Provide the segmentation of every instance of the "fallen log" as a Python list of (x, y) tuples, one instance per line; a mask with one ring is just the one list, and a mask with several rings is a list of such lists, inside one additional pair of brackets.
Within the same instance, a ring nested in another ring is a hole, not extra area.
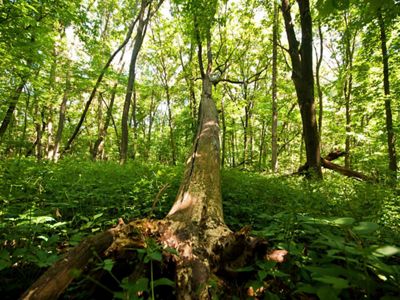
[[(345, 155), (347, 153), (345, 152), (340, 150), (336, 150), (331, 152), (327, 155), (325, 157), (321, 157), (321, 166), (327, 169), (340, 173), (340, 174), (351, 178), (355, 178), (359, 180), (368, 181), (373, 181), (373, 179), (363, 173), (346, 168), (334, 163), (331, 162)], [(307, 164), (307, 163), (299, 167), (298, 171), (292, 174), (293, 175), (300, 175), (307, 174), (309, 168)]]
[(104, 252), (112, 243), (116, 234), (118, 228), (114, 228), (86, 239), (78, 246), (70, 250), (66, 255), (47, 270), (20, 298), (25, 300), (32, 299), (44, 300), (49, 299), (57, 299), (64, 291), (72, 281), (74, 278), (73, 270), (82, 271), (86, 266), (90, 258), (93, 258), (93, 252), (100, 253)]
[(346, 168), (331, 162), (332, 161), (326, 160), (328, 159), (321, 158), (321, 164), (324, 168), (332, 170), (337, 172), (343, 175), (348, 177), (355, 178), (365, 181), (370, 181), (373, 180), (369, 177), (360, 172), (349, 169)]

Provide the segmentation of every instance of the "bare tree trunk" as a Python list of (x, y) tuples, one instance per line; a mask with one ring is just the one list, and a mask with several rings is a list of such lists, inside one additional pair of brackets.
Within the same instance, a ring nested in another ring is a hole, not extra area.
[(173, 166), (174, 165), (176, 165), (176, 145), (174, 137), (174, 132), (173, 125), (172, 114), (171, 101), (169, 87), (167, 82), (165, 86), (167, 102), (168, 119), (168, 123), (170, 134), (170, 135), (171, 157)]
[(346, 124), (345, 129), (346, 129), (345, 150), (346, 153), (345, 158), (345, 167), (350, 169), (351, 165), (350, 157), (351, 145), (351, 115), (350, 108), (351, 88), (351, 78), (349, 78), (345, 83), (344, 87), (345, 101), (345, 108)]
[(386, 44), (387, 40), (386, 36), (384, 19), (380, 10), (378, 13), (378, 18), (380, 30), (380, 35), (382, 55), (383, 73), (383, 77), (385, 100), (385, 107), (386, 123), (387, 139), (388, 151), (389, 165), (389, 169), (392, 173), (393, 178), (396, 178), (397, 166), (397, 162), (395, 144), (395, 137), (393, 127), (392, 113), (391, 104), (390, 92), (389, 69), (389, 56)]
[(117, 83), (115, 83), (112, 89), (110, 103), (107, 108), (106, 119), (103, 125), (102, 118), (102, 110), (101, 108), (104, 100), (102, 93), (99, 98), (99, 114), (98, 118), (99, 122), (98, 127), (98, 137), (95, 142), (93, 147), (92, 154), (92, 160), (100, 159), (104, 159), (104, 144), (107, 133), (108, 128), (111, 121), (112, 111), (115, 99), (116, 93)]
[(36, 155), (37, 161), (41, 161), (43, 157), (43, 145), (42, 140), (44, 129), (45, 131), (46, 124), (44, 120), (44, 113), (43, 111), (39, 112), (38, 100), (35, 96), (35, 104), (36, 102), (35, 110), (36, 120), (35, 124), (36, 134), (36, 143), (35, 141), (36, 147)]
[(224, 101), (224, 97), (221, 97), (221, 114), (220, 112), (222, 123), (222, 149), (221, 164), (222, 169), (225, 165), (226, 153), (226, 136), (227, 132), (226, 127), (225, 112)]
[(318, 124), (319, 136), (320, 142), (322, 139), (322, 132), (323, 112), (323, 95), (321, 86), (320, 81), (320, 69), (322, 64), (323, 56), (323, 36), (321, 28), (321, 24), (318, 24), (318, 30), (320, 41), (319, 57), (316, 53), (316, 58), (317, 62), (316, 67), (316, 84), (318, 97), (319, 105)]
[(232, 154), (231, 152), (232, 160), (231, 167), (236, 167), (236, 134), (236, 130), (234, 130), (235, 126), (235, 122), (233, 118), (232, 121), (232, 125), (231, 125), (233, 129), (231, 132), (231, 146)]
[(349, 28), (349, 17), (345, 11), (344, 18), (346, 29), (344, 37), (345, 49), (345, 81), (343, 93), (344, 93), (345, 106), (346, 124), (345, 157), (345, 167), (349, 169), (351, 168), (351, 139), (352, 141), (351, 132), (352, 131), (351, 124), (351, 100), (353, 88), (353, 62), (355, 47), (355, 41), (357, 33), (355, 31), (352, 37)]
[(264, 166), (264, 159), (266, 155), (265, 147), (266, 131), (266, 122), (263, 120), (262, 122), (260, 139), (259, 148), (259, 152), (258, 169), (261, 170)]
[(9, 106), (4, 117), (0, 127), (0, 141), (1, 141), (11, 121), (12, 117), (13, 114), (19, 99), (22, 93), (24, 87), (27, 81), (26, 79), (22, 79), (20, 84), (17, 87), (12, 93), (10, 99)]
[[(196, 250), (201, 248), (204, 253), (212, 254), (216, 243), (221, 237), (226, 236), (230, 233), (223, 220), (222, 201), (220, 182), (220, 129), (218, 123), (218, 113), (212, 97), (212, 84), (210, 78), (212, 65), (211, 42), (210, 32), (208, 30), (207, 41), (207, 68), (204, 70), (202, 59), (202, 46), (198, 33), (198, 49), (199, 63), (202, 76), (202, 92), (198, 124), (198, 130), (191, 155), (186, 165), (184, 177), (174, 204), (168, 214), (167, 219), (174, 221), (175, 225), (171, 241), (178, 237), (184, 244), (190, 240), (190, 245), (183, 246), (186, 250), (185, 257), (177, 266), (177, 299), (209, 299), (207, 284), (211, 272), (210, 263), (202, 254)], [(195, 28), (198, 28), (195, 20)]]
[(59, 112), (59, 118), (57, 130), (54, 144), (53, 159), (53, 160), (57, 162), (59, 158), (59, 149), (62, 138), (62, 136), (64, 128), (66, 115), (67, 103), (71, 86), (70, 83), (70, 73), (68, 70), (66, 73), (66, 78), (65, 89), (63, 95), (62, 101), (60, 105)]
[(276, 0), (274, 2), (274, 8), (273, 31), (273, 44), (272, 67), (272, 117), (271, 140), (271, 150), (272, 154), (271, 159), (271, 164), (272, 172), (276, 174), (278, 167), (278, 158), (277, 160), (278, 152), (278, 142), (277, 135), (278, 117), (277, 94), (277, 57), (278, 37), (279, 23), (278, 4)]
[[(136, 63), (139, 52), (143, 42), (146, 29), (149, 19), (150, 11), (149, 7), (147, 19), (145, 19), (145, 13), (146, 9), (150, 4), (152, 2), (146, 0), (142, 0), (139, 15), (139, 19), (135, 41), (132, 53), (130, 62), (128, 84), (124, 104), (121, 122), (121, 134), (120, 157), (120, 163), (123, 164), (127, 161), (129, 132), (128, 131), (128, 121), (130, 108), (132, 97), (134, 93), (134, 89), (136, 73)], [(136, 107), (134, 107), (133, 114), (134, 118), (134, 122), (136, 122)], [(136, 102), (135, 100), (134, 106), (136, 106)]]
[(314, 85), (312, 56), (312, 23), (309, 2), (309, 0), (297, 0), (299, 8), (302, 38), (300, 48), (295, 34), (293, 22), (291, 17), (289, 0), (282, 0), (282, 13), (284, 18), (286, 31), (289, 44), (289, 49), (292, 65), (292, 77), (295, 87), (302, 119), (304, 139), (306, 150), (307, 164), (311, 172), (311, 177), (322, 178), (321, 164), (320, 159), (320, 146), (318, 130), (316, 119), (314, 95)]
[(193, 57), (193, 45), (191, 44), (189, 59), (189, 60), (186, 65), (184, 64), (183, 59), (182, 53), (180, 50), (180, 59), (182, 68), (184, 73), (184, 77), (186, 82), (189, 89), (190, 103), (190, 108), (192, 119), (192, 131), (195, 135), (196, 134), (197, 124), (198, 113), (197, 112), (197, 104), (195, 91), (194, 86), (194, 82), (191, 73), (191, 69)]
[(154, 95), (154, 91), (153, 91), (151, 96), (151, 100), (149, 112), (149, 123), (147, 136), (147, 140), (146, 144), (147, 144), (145, 156), (146, 159), (149, 159), (151, 153), (152, 131), (153, 124), (156, 111), (155, 99)]

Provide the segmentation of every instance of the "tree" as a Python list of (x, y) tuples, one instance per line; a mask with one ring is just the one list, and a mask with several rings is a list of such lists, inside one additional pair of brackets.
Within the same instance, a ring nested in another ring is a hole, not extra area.
[(322, 178), (320, 155), (320, 147), (318, 130), (316, 118), (314, 95), (314, 83), (312, 59), (312, 22), (310, 10), (309, 0), (297, 0), (299, 8), (302, 38), (301, 46), (297, 40), (291, 15), (289, 0), (282, 0), (282, 12), (285, 23), (285, 27), (289, 45), (289, 50), (292, 66), (292, 79), (294, 83), (301, 114), (303, 127), (303, 133), (306, 149), (306, 156), (307, 160), (306, 164), (316, 178)]
[(397, 162), (395, 144), (395, 138), (393, 126), (393, 122), (391, 104), (390, 88), (389, 71), (389, 56), (386, 43), (387, 43), (386, 30), (385, 22), (381, 10), (378, 10), (378, 21), (380, 32), (380, 36), (382, 56), (383, 75), (383, 79), (385, 100), (385, 114), (386, 120), (387, 142), (388, 153), (389, 163), (389, 169), (392, 173), (392, 177), (396, 178), (397, 166)]
[(278, 138), (277, 134), (278, 120), (277, 93), (277, 60), (278, 60), (277, 56), (279, 24), (278, 4), (276, 0), (274, 1), (273, 34), (273, 46), (272, 69), (272, 117), (271, 140), (271, 148), (272, 150), (271, 165), (273, 173), (277, 172), (278, 166)]
[(136, 74), (136, 63), (140, 49), (142, 45), (145, 35), (147, 29), (147, 25), (149, 21), (151, 9), (151, 1), (142, 0), (138, 17), (138, 24), (136, 32), (135, 42), (132, 51), (129, 69), (129, 73), (128, 82), (124, 104), (121, 123), (121, 135), (120, 158), (120, 163), (123, 164), (126, 162), (128, 154), (128, 139), (129, 135), (128, 128), (128, 121), (132, 96), (134, 96), (133, 107), (133, 114), (132, 112), (134, 127), (136, 123), (136, 97), (134, 94), (134, 90)]
[[(212, 78), (213, 62), (211, 38), (211, 29), (213, 22), (213, 17), (217, 8), (217, 1), (188, 1), (192, 28), (197, 46), (199, 68), (202, 85), (198, 123), (198, 128), (191, 153), (185, 167), (184, 176), (175, 201), (166, 218), (162, 221), (144, 220), (125, 225), (121, 224), (117, 227), (87, 240), (68, 254), (66, 259), (61, 260), (52, 267), (23, 295), (22, 299), (50, 299), (56, 297), (66, 288), (73, 278), (69, 271), (73, 268), (80, 270), (85, 266), (90, 257), (91, 250), (104, 251), (115, 241), (115, 250), (123, 247), (123, 235), (130, 236), (136, 236), (138, 230), (147, 230), (147, 234), (157, 234), (161, 243), (165, 246), (173, 248), (179, 253), (179, 257), (175, 257), (176, 271), (177, 299), (209, 299), (209, 281), (213, 273), (228, 273), (230, 263), (235, 263), (235, 267), (244, 267), (250, 259), (256, 259), (255, 250), (265, 253), (266, 249), (263, 241), (247, 237), (248, 229), (234, 234), (224, 223), (220, 182), (220, 130), (218, 122), (218, 112), (212, 97), (213, 82)], [(207, 47), (203, 53), (203, 44)]]

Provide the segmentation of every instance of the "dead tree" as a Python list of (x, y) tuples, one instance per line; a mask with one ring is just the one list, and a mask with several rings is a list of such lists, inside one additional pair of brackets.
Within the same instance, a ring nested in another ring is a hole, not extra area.
[[(126, 261), (136, 253), (135, 249), (145, 247), (149, 238), (155, 239), (162, 248), (174, 248), (178, 255), (172, 255), (164, 251), (164, 265), (173, 265), (173, 278), (176, 283), (176, 299), (210, 299), (210, 280), (217, 278), (222, 291), (231, 291), (238, 288), (231, 285), (232, 277), (236, 274), (235, 270), (253, 263), (257, 259), (267, 259), (282, 262), (287, 250), (274, 250), (271, 255), (266, 241), (249, 236), (249, 227), (235, 233), (231, 231), (224, 222), (220, 181), (220, 131), (216, 106), (212, 98), (213, 83), (210, 76), (212, 69), (211, 36), (207, 33), (207, 65), (203, 65), (202, 42), (197, 34), (198, 54), (202, 84), (202, 91), (198, 121), (198, 128), (191, 153), (187, 161), (183, 179), (174, 204), (166, 217), (162, 220), (141, 220), (123, 224), (86, 240), (70, 252), (41, 276), (23, 295), (21, 299), (53, 299), (58, 297), (73, 280), (71, 270), (83, 271), (88, 269), (88, 262), (94, 252), (103, 257), (122, 257)], [(130, 278), (136, 278), (143, 268), (132, 266)]]

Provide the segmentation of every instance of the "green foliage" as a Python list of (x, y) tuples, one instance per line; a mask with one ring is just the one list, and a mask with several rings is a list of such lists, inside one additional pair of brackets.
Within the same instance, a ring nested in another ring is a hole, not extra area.
[(248, 267), (241, 271), (257, 270), (256, 277), (248, 282), (248, 286), (255, 290), (263, 287), (268, 289), (269, 297), (289, 298), (301, 297), (312, 294), (322, 299), (350, 299), (367, 297), (373, 299), (380, 295), (395, 296), (399, 288), (400, 276), (400, 267), (398, 262), (400, 247), (399, 197), (396, 192), (384, 186), (362, 183), (338, 177), (327, 176), (326, 182), (310, 183), (298, 178), (266, 177), (248, 173), (224, 171), (223, 195), (225, 203), (225, 217), (231, 228), (237, 229), (251, 222), (255, 234), (268, 239), (275, 247), (289, 251), (289, 260), (279, 266), (274, 262), (260, 261), (257, 265)]
[[(379, 295), (395, 295), (400, 277), (399, 259), (400, 229), (400, 198), (395, 190), (377, 184), (373, 185), (326, 174), (324, 182), (310, 183), (296, 177), (267, 177), (251, 173), (224, 169), (222, 179), (225, 219), (229, 227), (236, 230), (250, 223), (255, 234), (268, 239), (275, 247), (288, 250), (291, 259), (282, 264), (260, 261), (255, 266), (247, 266), (236, 271), (256, 275), (247, 284), (255, 290), (268, 284), (268, 297), (301, 297), (306, 294), (312, 294), (324, 299), (375, 297)], [(0, 231), (2, 243), (0, 254), (0, 289), (10, 295), (18, 295), (38, 276), (41, 269), (50, 266), (67, 248), (75, 246), (86, 236), (115, 225), (119, 216), (127, 220), (153, 215), (158, 218), (165, 216), (173, 201), (179, 185), (182, 168), (132, 163), (123, 166), (110, 162), (66, 161), (38, 164), (31, 160), (8, 160), (0, 163)], [(133, 283), (123, 278), (114, 278), (122, 292), (113, 292), (116, 298), (122, 298), (125, 292), (136, 296), (138, 291), (145, 291), (148, 295), (157, 293), (157, 287), (161, 285), (174, 286), (171, 280), (156, 272), (165, 253), (178, 254), (172, 249), (162, 249), (154, 240), (148, 240), (144, 249), (138, 251), (138, 257), (147, 267), (149, 275)], [(116, 262), (108, 259), (99, 262), (99, 267), (114, 277)], [(6, 277), (14, 278), (19, 271), (24, 269), (28, 271), (12, 285), (6, 285)], [(166, 183), (169, 187), (151, 210), (156, 195)]]

